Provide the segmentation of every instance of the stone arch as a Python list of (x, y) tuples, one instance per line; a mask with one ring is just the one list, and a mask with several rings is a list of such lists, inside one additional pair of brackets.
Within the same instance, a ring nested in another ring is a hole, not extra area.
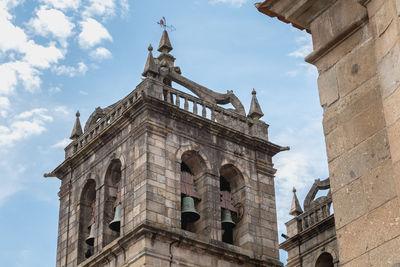
[[(108, 158), (105, 166), (108, 168), (113, 161), (115, 160), (119, 160), (121, 164), (121, 171), (125, 170), (126, 166), (126, 160), (124, 154), (123, 154), (119, 152), (113, 152), (109, 158)], [(103, 174), (101, 178), (102, 179), (100, 185), (103, 185), (105, 182), (106, 174), (107, 168), (106, 171), (105, 172), (103, 168), (102, 170)]]
[[(339, 261), (338, 254), (335, 249), (330, 246), (326, 246), (328, 247), (323, 247), (323, 249), (318, 253), (314, 256), (313, 263), (314, 263), (316, 267), (321, 267), (321, 266), (317, 266), (318, 259), (320, 259), (323, 254), (328, 254), (332, 257), (332, 261), (333, 265), (332, 266), (337, 267)], [(326, 267), (324, 266), (322, 264), (322, 267)], [(326, 266), (329, 267), (331, 267), (330, 266)]]
[(243, 167), (240, 163), (233, 159), (229, 158), (224, 158), (221, 164), (221, 166), (229, 165), (233, 165), (241, 174), (245, 183), (247, 184), (249, 181), (249, 176), (248, 169)]
[(192, 144), (190, 145), (182, 146), (176, 151), (175, 156), (176, 159), (179, 164), (183, 163), (182, 162), (182, 158), (183, 154), (188, 153), (186, 152), (192, 151), (193, 154), (191, 155), (195, 155), (197, 154), (202, 160), (205, 166), (204, 172), (210, 172), (212, 168), (211, 164), (206, 154), (201, 150), (200, 150), (198, 145)]
[(99, 175), (94, 172), (90, 171), (92, 172), (87, 173), (85, 176), (85, 182), (86, 184), (88, 180), (94, 180), (94, 181), (96, 185), (96, 192), (101, 184), (100, 178)]
[(109, 228), (110, 221), (113, 221), (117, 205), (121, 202), (121, 198), (122, 180), (123, 180), (122, 173), (122, 163), (120, 159), (113, 157), (110, 161), (107, 167), (104, 177), (104, 192), (103, 215), (103, 247), (105, 246), (118, 237), (119, 237), (119, 230), (113, 230)]
[(98, 221), (96, 214), (96, 208), (91, 205), (96, 204), (96, 180), (89, 178), (86, 182), (81, 191), (79, 201), (79, 221), (78, 247), (78, 264), (84, 260), (94, 254), (94, 247), (90, 246), (85, 242), (90, 233), (89, 226), (97, 228), (95, 222), (92, 226), (88, 225), (93, 222), (92, 219), (94, 216), (94, 222)]
[[(181, 156), (176, 160), (178, 160), (180, 168), (179, 172), (181, 181), (181, 206), (183, 207), (184, 202), (184, 197), (191, 197), (194, 202), (194, 209), (200, 214), (200, 218), (204, 215), (202, 211), (206, 207), (201, 203), (201, 199), (206, 197), (204, 190), (203, 192), (203, 196), (199, 194), (200, 180), (204, 180), (209, 169), (208, 170), (207, 164), (208, 160), (206, 160), (198, 150), (191, 149), (187, 149), (190, 147), (186, 147), (186, 149), (179, 149), (176, 155)], [(202, 229), (201, 225), (201, 220), (193, 221), (189, 221), (189, 219), (184, 217), (182, 212), (181, 221), (181, 227), (182, 229), (196, 233), (200, 233)], [(190, 148), (196, 148), (195, 146)], [(186, 179), (191, 178), (188, 180)]]
[(320, 254), (315, 263), (315, 267), (334, 267), (333, 258), (331, 254), (327, 252), (324, 252)]
[[(224, 191), (228, 191), (231, 196), (231, 203), (228, 205), (235, 209), (235, 211), (231, 210), (231, 215), (234, 219), (235, 225), (233, 228), (229, 228), (223, 229), (223, 224), (221, 224), (222, 234), (222, 241), (228, 243), (238, 246), (244, 245), (241, 241), (242, 236), (248, 233), (248, 225), (245, 223), (247, 218), (244, 212), (246, 197), (246, 183), (243, 174), (240, 170), (236, 165), (231, 163), (226, 164), (222, 165), (219, 171), (220, 178), (220, 182), (221, 200), (224, 201)], [(227, 209), (221, 206), (221, 221), (222, 221)], [(223, 202), (220, 202), (222, 206)]]

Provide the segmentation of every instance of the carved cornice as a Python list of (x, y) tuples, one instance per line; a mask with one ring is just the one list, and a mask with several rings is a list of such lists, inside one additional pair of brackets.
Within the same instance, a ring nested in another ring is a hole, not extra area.
[(261, 12), (271, 17), (276, 17), (280, 20), (286, 23), (291, 23), (295, 27), (299, 29), (305, 29), (310, 33), (310, 23), (323, 12), (338, 0), (323, 0), (325, 1), (317, 0), (266, 0), (266, 1), (255, 4), (256, 8)]
[[(180, 242), (180, 246), (186, 246), (190, 249), (198, 251), (203, 251), (227, 260), (242, 263), (240, 264), (246, 263), (257, 266), (283, 267), (283, 264), (279, 260), (267, 257), (268, 256), (257, 257), (252, 251), (224, 243), (221, 241), (211, 240), (199, 235), (175, 228), (169, 229), (153, 223), (149, 221), (147, 221), (138, 226), (130, 232), (115, 240), (91, 257), (79, 265), (81, 267), (97, 266), (109, 258), (114, 258), (113, 255), (118, 255), (132, 245), (141, 238), (146, 237), (168, 243), (174, 242)], [(153, 256), (151, 252), (148, 248), (144, 248), (138, 254), (148, 255)], [(131, 262), (132, 262), (132, 259), (127, 259)], [(137, 256), (133, 258), (139, 258)]]
[(366, 12), (365, 15), (359, 19), (360, 20), (355, 21), (346, 28), (344, 29), (334, 37), (328, 42), (317, 50), (314, 51), (309, 55), (305, 58), (305, 61), (311, 64), (314, 64), (324, 56), (338, 46), (343, 42), (349, 37), (356, 32), (365, 25), (368, 21), (368, 15)]
[(316, 224), (298, 234), (297, 234), (292, 237), (291, 237), (279, 245), (279, 248), (288, 251), (294, 248), (295, 247), (299, 246), (299, 242), (301, 244), (307, 241), (320, 234), (324, 231), (331, 228), (335, 227), (334, 213), (328, 217), (324, 219)]
[(277, 170), (274, 167), (273, 169), (273, 164), (271, 163), (260, 160), (256, 160), (256, 168), (257, 172), (264, 174), (270, 177), (274, 177), (275, 174)]
[(288, 147), (282, 147), (271, 142), (255, 137), (219, 123), (210, 120), (181, 109), (175, 105), (166, 102), (152, 97), (146, 97), (145, 103), (146, 102), (150, 103), (147, 107), (156, 112), (172, 118), (175, 120), (181, 121), (187, 124), (200, 129), (205, 128), (211, 133), (224, 138), (227, 140), (237, 143), (249, 145), (255, 150), (261, 151), (271, 156), (273, 156), (282, 151), (288, 150)]

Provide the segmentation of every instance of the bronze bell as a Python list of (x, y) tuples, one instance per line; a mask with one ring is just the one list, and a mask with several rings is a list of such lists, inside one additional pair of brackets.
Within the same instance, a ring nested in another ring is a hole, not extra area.
[(221, 219), (222, 226), (224, 229), (227, 228), (233, 228), (236, 224), (233, 222), (231, 212), (230, 210), (226, 209), (223, 208), (222, 211), (222, 221)]
[(194, 203), (194, 199), (192, 197), (184, 196), (182, 202), (182, 219), (187, 222), (193, 222), (197, 221), (200, 217), (199, 213), (196, 211)]
[(114, 219), (109, 223), (109, 228), (114, 231), (120, 231), (121, 213), (121, 204), (118, 204), (115, 209), (114, 215)]
[(95, 235), (95, 231), (94, 224), (91, 225), (90, 227), (89, 225), (90, 231), (89, 237), (84, 241), (90, 246), (93, 246), (94, 244)]

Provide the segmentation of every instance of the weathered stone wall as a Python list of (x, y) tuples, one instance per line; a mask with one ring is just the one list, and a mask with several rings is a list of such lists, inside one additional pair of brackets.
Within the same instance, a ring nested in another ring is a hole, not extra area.
[(257, 5), (261, 12), (284, 21), (293, 23), (296, 27), (306, 29), (312, 34), (314, 50), (305, 60), (317, 66), (319, 74), (318, 83), (321, 105), (324, 110), (323, 123), (329, 168), (339, 250), (339, 258), (342, 266), (391, 266), (400, 261), (400, 173), (399, 156), (400, 138), (399, 134), (400, 122), (400, 51), (399, 42), (400, 33), (399, 22), (400, 0), (331, 0), (327, 1), (309, 0), (300, 1), (292, 0), (281, 0), (277, 1), (267, 1)]
[[(391, 248), (400, 252), (400, 218), (398, 181), (399, 174), (396, 174), (396, 145), (400, 140), (397, 135), (396, 127), (398, 103), (396, 103), (395, 94), (400, 76), (398, 48), (398, 18), (394, 0), (370, 1), (366, 9), (356, 1), (338, 1), (311, 23), (311, 31), (313, 35), (314, 51), (323, 50), (326, 54), (308, 60), (317, 66), (319, 73), (318, 81), (321, 103), (324, 109), (324, 117), (323, 124), (325, 133), (338, 240), (341, 266), (389, 266), (400, 259), (400, 254), (394, 255), (388, 252)], [(349, 31), (344, 36), (343, 31)], [(376, 255), (380, 255), (378, 262)]]

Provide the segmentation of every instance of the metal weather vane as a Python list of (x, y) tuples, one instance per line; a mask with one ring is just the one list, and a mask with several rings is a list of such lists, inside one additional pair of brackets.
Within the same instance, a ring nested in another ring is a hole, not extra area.
[(166, 18), (163, 16), (161, 20), (158, 22), (156, 23), (158, 24), (165, 30), (169, 29), (170, 31), (174, 31), (177, 29), (172, 25), (168, 25), (166, 21)]

